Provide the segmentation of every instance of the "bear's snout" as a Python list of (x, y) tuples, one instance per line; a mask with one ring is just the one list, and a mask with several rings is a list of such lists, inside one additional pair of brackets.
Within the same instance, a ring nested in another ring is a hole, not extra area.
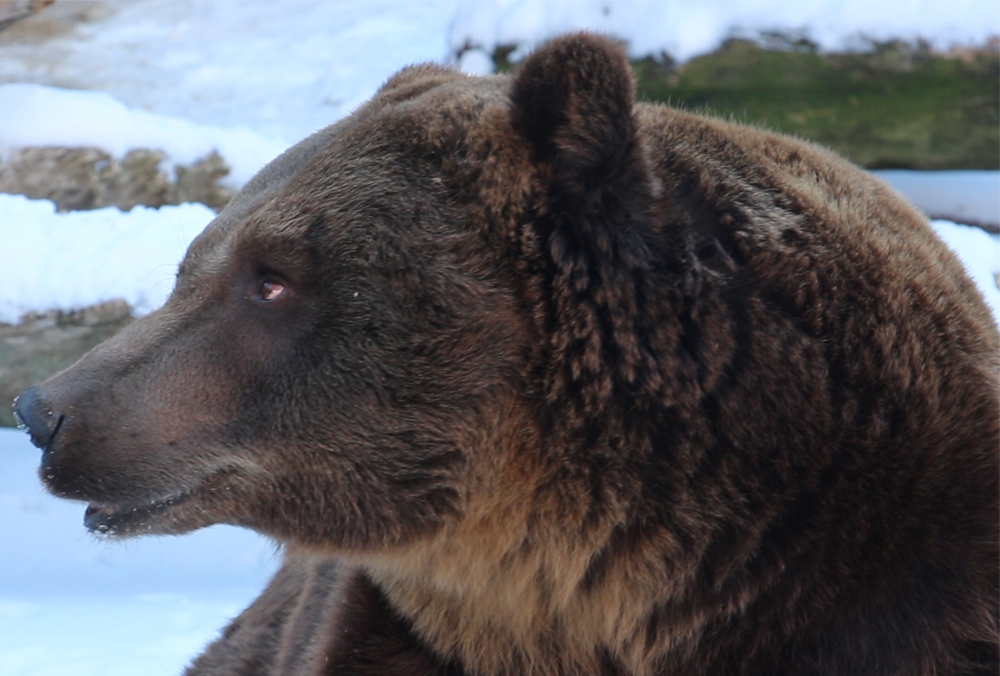
[(47, 451), (58, 432), (64, 417), (60, 414), (52, 410), (52, 406), (39, 386), (28, 388), (13, 401), (13, 412), (19, 427), (26, 431), (30, 436), (32, 443), (43, 451)]

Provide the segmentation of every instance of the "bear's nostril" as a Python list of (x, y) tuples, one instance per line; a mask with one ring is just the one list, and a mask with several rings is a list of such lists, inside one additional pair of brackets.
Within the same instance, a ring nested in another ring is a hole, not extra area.
[(45, 451), (54, 438), (62, 422), (62, 416), (53, 412), (49, 403), (38, 387), (31, 387), (16, 398), (13, 403), (13, 413), (19, 427), (24, 430), (30, 435), (32, 443)]

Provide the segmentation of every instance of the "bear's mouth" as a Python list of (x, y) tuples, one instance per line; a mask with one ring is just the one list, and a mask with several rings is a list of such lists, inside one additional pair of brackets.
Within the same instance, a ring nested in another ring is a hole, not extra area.
[(150, 502), (138, 504), (111, 504), (89, 503), (84, 515), (84, 525), (91, 532), (101, 537), (120, 537), (135, 534), (155, 532), (154, 525), (161, 517), (174, 508), (190, 499), (191, 491), (182, 491)]
[(225, 506), (238, 493), (236, 479), (238, 473), (234, 467), (229, 466), (208, 472), (193, 484), (177, 486), (172, 490), (150, 498), (123, 502), (109, 502), (92, 496), (84, 515), (84, 525), (91, 533), (103, 538), (125, 538), (133, 536), (151, 534), (180, 534), (220, 522), (220, 515), (226, 511)]

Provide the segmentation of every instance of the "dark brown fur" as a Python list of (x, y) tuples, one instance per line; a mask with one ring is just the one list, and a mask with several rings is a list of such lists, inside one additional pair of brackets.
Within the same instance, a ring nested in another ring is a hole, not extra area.
[[(820, 147), (634, 100), (632, 80), (622, 51), (600, 38), (577, 34), (551, 42), (527, 59), (516, 78), (470, 78), (428, 65), (404, 70), (353, 116), (308, 139), (264, 170), (191, 246), (168, 304), (54, 378), (20, 405), (45, 453), (42, 476), (56, 494), (93, 502), (91, 526), (117, 533), (182, 532), (220, 521), (251, 527), (289, 544), (287, 563), (266, 591), (189, 670), (190, 676), (233, 674), (732, 675), (997, 675), (1000, 400), (997, 329), (977, 290), (920, 215), (882, 184)], [(273, 303), (259, 295), (263, 281), (284, 284), (286, 294)]]

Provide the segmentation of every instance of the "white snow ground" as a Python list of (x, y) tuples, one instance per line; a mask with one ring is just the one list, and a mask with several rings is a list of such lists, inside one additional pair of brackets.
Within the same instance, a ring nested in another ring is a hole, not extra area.
[[(497, 44), (518, 43), (526, 49), (563, 29), (601, 29), (628, 40), (632, 54), (670, 52), (678, 59), (711, 49), (723, 38), (777, 28), (801, 31), (828, 49), (860, 43), (862, 34), (878, 39), (923, 37), (942, 49), (955, 44), (978, 44), (1000, 31), (994, 0), (815, 0), (604, 1), (448, 0), (342, 2), (307, 0), (212, 2), (204, 0), (135, 0), (114, 2), (61, 0), (54, 7), (84, 18), (39, 39), (0, 45), (0, 83), (0, 108), (0, 155), (27, 144), (91, 144), (118, 155), (133, 146), (164, 148), (172, 161), (186, 163), (217, 148), (234, 168), (228, 182), (235, 187), (286, 146), (352, 110), (398, 68), (412, 62), (451, 59), (465, 47), (460, 66), (476, 73), (490, 70), (485, 54)], [(97, 542), (82, 529), (82, 505), (53, 499), (42, 491), (35, 474), (39, 454), (18, 431), (0, 429), (0, 676), (177, 675), (190, 658), (257, 594), (278, 564), (272, 543), (247, 532), (218, 527), (180, 538), (141, 539), (122, 544)], [(0, 267), (6, 274), (0, 321), (14, 321), (24, 311), (75, 307), (122, 296), (143, 312), (160, 305), (172, 286), (173, 271), (188, 242), (213, 216), (200, 205), (56, 214), (50, 203), (0, 194)], [(933, 226), (962, 258), (1000, 316), (1000, 298), (992, 275), (1000, 269), (1000, 240), (976, 229), (938, 220)], [(1000, 174), (991, 171), (960, 203), (998, 207), (990, 187), (1000, 184)], [(937, 188), (919, 185), (910, 195), (920, 197)], [(910, 189), (886, 177), (904, 193)]]

